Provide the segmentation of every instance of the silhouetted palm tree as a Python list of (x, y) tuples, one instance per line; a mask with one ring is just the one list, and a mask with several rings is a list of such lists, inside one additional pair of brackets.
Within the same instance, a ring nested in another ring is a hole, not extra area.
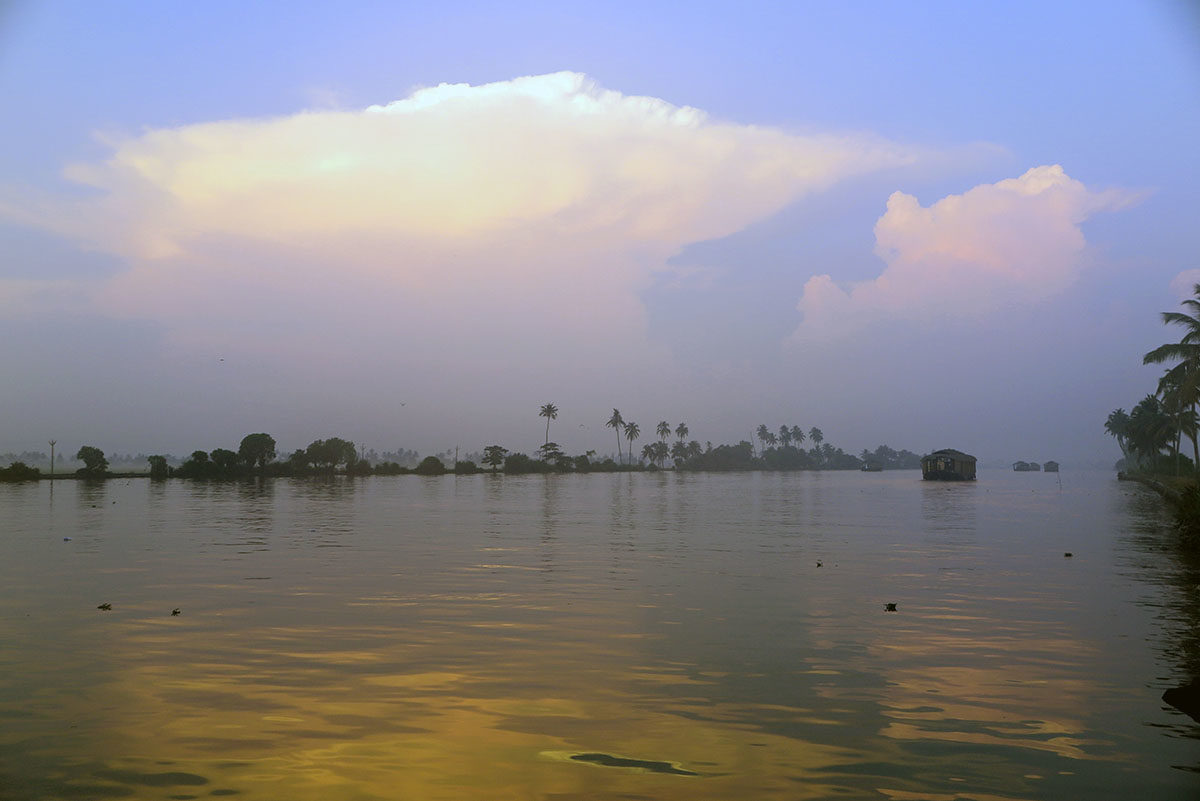
[(680, 422), (674, 431), (681, 443), (685, 439), (690, 432), (686, 422)]
[(618, 409), (614, 408), (612, 415), (605, 424), (606, 427), (613, 428), (617, 437), (618, 451), (618, 464), (621, 460), (621, 433), (623, 429), (624, 423), (622, 416)]
[(624, 423), (624, 430), (625, 436), (629, 443), (629, 448), (630, 460), (632, 463), (633, 443), (640, 435), (640, 428), (636, 422)]
[(791, 431), (792, 439), (798, 447), (802, 444), (806, 437), (803, 429), (797, 425), (793, 425)]
[(660, 440), (655, 442), (649, 443), (643, 447), (642, 454), (645, 459), (661, 468), (665, 459), (670, 451), (665, 442)]
[(671, 429), (670, 424), (666, 421), (660, 421), (656, 427), (656, 432), (660, 440), (664, 442), (668, 439), (671, 434)]
[(812, 427), (809, 432), (809, 440), (813, 443), (812, 454), (818, 461), (822, 461), (822, 453), (821, 444), (824, 438), (823, 433), (818, 427)]
[(768, 436), (770, 432), (768, 428), (765, 424), (761, 424), (756, 430), (756, 437), (761, 441), (763, 450), (765, 450)]
[(1181, 473), (1181, 440), (1185, 434), (1192, 440), (1195, 453), (1196, 447), (1196, 432), (1195, 421), (1197, 417), (1194, 407), (1188, 409), (1188, 400), (1185, 388), (1176, 382), (1185, 377), (1172, 370), (1168, 370), (1159, 381), (1158, 392), (1164, 413), (1168, 415), (1173, 422), (1174, 432), (1173, 448), (1175, 455), (1176, 476)]
[[(1167, 375), (1176, 392), (1175, 400), (1179, 409), (1189, 407), (1194, 412), (1200, 399), (1200, 283), (1193, 285), (1193, 296), (1180, 303), (1190, 314), (1183, 312), (1163, 312), (1161, 316), (1164, 324), (1181, 326), (1185, 331), (1179, 342), (1164, 344), (1144, 355), (1144, 364), (1174, 362)], [(1200, 446), (1193, 440), (1194, 464), (1200, 465)]]
[(1130, 418), (1123, 408), (1119, 408), (1110, 413), (1105, 423), (1105, 431), (1116, 439), (1124, 457), (1129, 457), (1129, 448), (1128, 439), (1130, 431)]
[(1174, 426), (1170, 416), (1165, 413), (1159, 399), (1153, 395), (1148, 395), (1135, 406), (1130, 415), (1129, 430), (1129, 443), (1139, 464), (1145, 466), (1148, 459), (1151, 469), (1163, 449), (1170, 443), (1174, 435)]
[(783, 447), (786, 447), (790, 445), (792, 438), (791, 429), (786, 425), (781, 425), (778, 434), (779, 440)]
[(546, 433), (545, 442), (548, 443), (549, 439), (548, 437), (550, 421), (557, 418), (558, 410), (554, 404), (550, 403), (540, 406), (539, 416), (546, 417), (547, 421), (546, 426)]

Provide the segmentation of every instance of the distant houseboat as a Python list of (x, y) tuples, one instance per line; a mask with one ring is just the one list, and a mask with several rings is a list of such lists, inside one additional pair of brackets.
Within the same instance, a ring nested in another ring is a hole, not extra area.
[(954, 449), (941, 449), (922, 457), (921, 461), (923, 480), (970, 481), (976, 480), (976, 457)]
[(867, 462), (859, 469), (863, 472), (881, 472), (883, 468), (882, 464), (875, 462)]
[(1043, 466), (1043, 470), (1046, 472), (1052, 472), (1056, 473), (1059, 472), (1059, 463), (1052, 461), (1047, 461)]
[(1013, 470), (1019, 472), (1026, 472), (1031, 471), (1036, 472), (1041, 470), (1041, 466), (1035, 462), (1030, 462), (1018, 461), (1013, 464)]

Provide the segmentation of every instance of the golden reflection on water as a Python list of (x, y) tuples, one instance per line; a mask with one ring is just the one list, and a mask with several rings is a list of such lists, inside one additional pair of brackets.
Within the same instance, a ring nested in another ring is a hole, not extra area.
[[(1022, 554), (1038, 542), (1001, 547), (981, 490), (914, 489), (889, 477), (597, 477), (576, 480), (369, 482), (349, 485), (248, 487), (154, 485), (141, 502), (127, 490), (79, 486), (67, 522), (31, 517), (26, 530), (50, 533), (0, 543), (10, 561), (38, 569), (3, 573), (9, 583), (0, 603), (0, 782), (16, 800), (61, 798), (428, 799), (768, 798), (1023, 799), (1090, 796), (1125, 779), (1151, 749), (1096, 714), (1139, 693), (1114, 679), (1119, 655), (1080, 625), (1073, 597), (1057, 589), (1080, 577), (1061, 563), (1030, 563)], [(64, 548), (57, 524), (83, 540)], [(101, 598), (115, 601), (111, 613), (93, 609)]]
[[(162, 651), (163, 641), (138, 622), (119, 637), (125, 648), (110, 683), (96, 692), (116, 702), (106, 710), (104, 760), (114, 787), (171, 772), (205, 779), (204, 791), (228, 789), (247, 799), (414, 798), (418, 799), (596, 797), (630, 792), (657, 798), (730, 798), (746, 792), (822, 798), (832, 789), (809, 776), (813, 768), (851, 758), (847, 749), (804, 743), (732, 723), (747, 711), (722, 704), (708, 705), (704, 722), (680, 714), (706, 701), (702, 694), (665, 706), (635, 688), (662, 684), (702, 688), (709, 680), (690, 678), (681, 668), (660, 673), (637, 663), (637, 651), (608, 646), (600, 664), (586, 643), (508, 654), (498, 663), (447, 671), (422, 662), (421, 647), (381, 640), (370, 650), (298, 650), (293, 646), (345, 635), (319, 629), (262, 630), (193, 645), (192, 659), (169, 660)], [(562, 758), (579, 752), (602, 752), (673, 763), (703, 779), (592, 765)], [(473, 645), (465, 631), (456, 642), (439, 642), (439, 663), (464, 661)], [(223, 660), (206, 662), (198, 657), (206, 650), (219, 651)], [(356, 637), (385, 635), (379, 631), (354, 633)]]

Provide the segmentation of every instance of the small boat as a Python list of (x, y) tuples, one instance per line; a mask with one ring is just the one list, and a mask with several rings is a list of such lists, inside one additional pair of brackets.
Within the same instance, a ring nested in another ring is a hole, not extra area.
[(867, 462), (859, 469), (863, 472), (882, 472), (883, 468), (881, 464), (873, 462)]

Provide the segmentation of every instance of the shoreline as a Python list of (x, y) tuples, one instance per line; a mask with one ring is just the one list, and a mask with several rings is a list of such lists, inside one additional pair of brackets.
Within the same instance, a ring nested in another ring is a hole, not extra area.
[[(409, 475), (509, 475), (514, 476), (613, 473), (690, 472), (719, 473), (780, 472), (865, 472), (857, 469), (847, 468), (806, 468), (784, 469), (754, 468), (735, 468), (723, 470), (668, 467), (664, 468), (632, 467), (624, 466), (615, 470), (604, 469), (564, 471), (530, 471), (508, 472), (503, 470), (477, 469), (473, 472), (455, 473), (453, 468), (446, 468), (445, 473), (423, 474), (412, 468), (396, 473), (377, 473), (357, 474), (340, 470), (333, 472), (313, 472), (292, 475), (280, 474), (262, 476), (250, 474), (230, 476), (193, 477), (189, 476), (172, 476), (164, 477), (154, 480), (165, 480), (235, 482), (241, 481), (286, 478), (316, 479), (334, 477), (395, 477)], [(154, 479), (152, 475), (148, 472), (109, 472), (102, 476), (79, 475), (75, 473), (44, 474), (24, 481), (56, 481), (67, 480), (100, 481), (140, 478)], [(876, 472), (920, 472), (920, 468), (894, 468)], [(12, 481), (6, 483), (24, 483), (21, 481)]]
[(1159, 477), (1121, 471), (1116, 474), (1119, 481), (1130, 481), (1143, 485), (1157, 493), (1167, 504), (1175, 519), (1175, 525), (1178, 535), (1178, 545), (1182, 550), (1193, 553), (1200, 553), (1200, 482), (1195, 478), (1161, 476)]

